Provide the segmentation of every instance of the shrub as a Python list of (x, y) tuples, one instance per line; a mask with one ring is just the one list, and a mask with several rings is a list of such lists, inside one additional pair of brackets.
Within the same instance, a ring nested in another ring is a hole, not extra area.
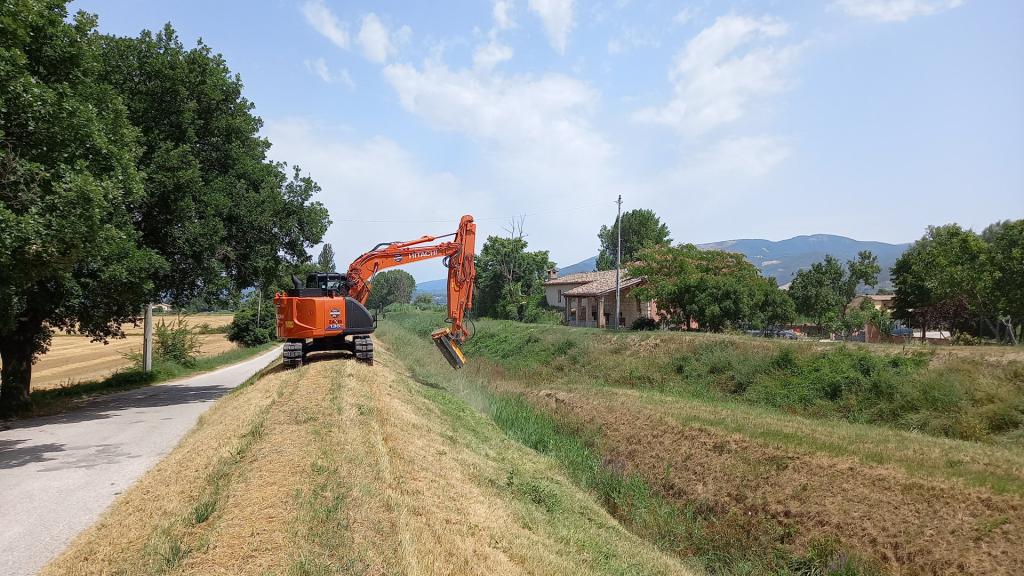
[(635, 331), (646, 331), (658, 329), (658, 323), (654, 319), (641, 317), (633, 321), (630, 328)]
[(199, 335), (194, 332), (183, 318), (179, 317), (169, 323), (162, 320), (155, 326), (154, 343), (154, 355), (157, 360), (173, 362), (186, 367), (194, 367), (201, 347)]
[(276, 314), (273, 307), (264, 307), (261, 314), (257, 314), (257, 308), (250, 305), (239, 310), (235, 315), (228, 332), (228, 339), (245, 347), (251, 347), (261, 345), (273, 341), (277, 338), (276, 333)]

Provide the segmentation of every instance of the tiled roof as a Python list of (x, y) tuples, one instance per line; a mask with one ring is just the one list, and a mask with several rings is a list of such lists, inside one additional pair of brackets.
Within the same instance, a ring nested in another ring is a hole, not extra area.
[(609, 271), (604, 271), (577, 273), (552, 279), (545, 282), (545, 286), (549, 286), (567, 284), (575, 284), (588, 283), (596, 280), (602, 276), (610, 272), (614, 279), (614, 270)]
[[(596, 296), (613, 292), (615, 288), (615, 270), (608, 270), (604, 271), (573, 274), (545, 282), (546, 286), (573, 284), (581, 284), (563, 292), (563, 296)], [(623, 269), (620, 281), (620, 288), (627, 288), (638, 284), (644, 279), (640, 278), (629, 278), (627, 269)]]

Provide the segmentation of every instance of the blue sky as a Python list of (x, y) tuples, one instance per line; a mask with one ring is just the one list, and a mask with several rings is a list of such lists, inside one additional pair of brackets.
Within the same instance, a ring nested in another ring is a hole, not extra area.
[[(669, 225), (674, 241), (696, 243), (738, 238), (784, 239), (798, 234), (831, 233), (867, 240), (902, 242), (919, 238), (926, 225), (953, 222), (978, 229), (995, 220), (1024, 216), (1024, 3), (1010, 0), (883, 0), (684, 2), (524, 0), (465, 2), (343, 2), (335, 0), (193, 1), (74, 0), (70, 8), (98, 13), (102, 32), (133, 35), (172, 22), (187, 46), (201, 37), (241, 75), (277, 159), (299, 164), (323, 186), (322, 198), (335, 221), (327, 235), (343, 265), (376, 242), (452, 232), (461, 213), (478, 217), (480, 238), (501, 233), (511, 217), (523, 214), (531, 249), (547, 249), (558, 264), (567, 265), (597, 253), (597, 228), (614, 220), (614, 196), (623, 194), (624, 208), (653, 208)], [(444, 276), (435, 262), (410, 269), (419, 281)]]

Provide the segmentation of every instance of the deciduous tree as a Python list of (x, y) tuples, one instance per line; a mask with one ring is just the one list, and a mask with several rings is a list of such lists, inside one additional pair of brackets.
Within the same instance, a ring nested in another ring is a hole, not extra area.
[(482, 315), (530, 322), (537, 321), (542, 314), (544, 298), (543, 283), (546, 277), (546, 271), (555, 265), (549, 260), (548, 251), (527, 252), (528, 244), (523, 236), (521, 222), (510, 227), (510, 235), (506, 238), (495, 236), (488, 237), (477, 257), (476, 264), (477, 276), (474, 308)]
[(673, 321), (682, 322), (695, 318), (702, 330), (719, 331), (730, 327), (755, 326), (761, 328), (791, 321), (793, 314), (793, 307), (788, 295), (778, 289), (773, 278), (763, 278), (757, 269), (740, 254), (710, 250), (702, 250), (691, 244), (675, 246), (655, 246), (641, 252), (638, 259), (629, 270), (630, 276), (643, 276), (647, 283), (636, 291), (640, 297), (656, 299), (659, 308), (668, 312)]
[[(653, 246), (669, 245), (671, 241), (669, 229), (652, 210), (644, 209), (634, 209), (621, 214), (622, 235), (621, 240), (621, 261), (623, 265), (635, 261), (642, 249)], [(616, 253), (619, 223), (617, 219), (611, 226), (602, 226), (598, 234), (600, 245), (600, 250), (597, 261), (598, 270), (614, 269), (616, 261)]]
[(412, 294), (415, 288), (415, 279), (407, 272), (403, 270), (387, 270), (376, 275), (372, 282), (371, 292), (367, 302), (368, 308), (380, 310), (393, 303), (399, 303), (408, 304), (412, 298)]
[(198, 295), (265, 284), (288, 262), (309, 260), (305, 249), (319, 241), (328, 223), (326, 209), (310, 199), (319, 187), (296, 170), (289, 180), (282, 165), (266, 161), (267, 142), (258, 135), (261, 120), (251, 115), (251, 104), (241, 97), (241, 81), (204, 45), (185, 51), (169, 28), (155, 37), (145, 32), (139, 39), (103, 37), (95, 33), (96, 18), (81, 12), (69, 23), (64, 1), (56, 0), (12, 0), (0, 4), (0, 231), (0, 356), (3, 360), (0, 411), (14, 411), (28, 404), (32, 361), (47, 348), (53, 330), (83, 333), (99, 341), (122, 335), (121, 324), (137, 318), (143, 304), (160, 298), (183, 304)]

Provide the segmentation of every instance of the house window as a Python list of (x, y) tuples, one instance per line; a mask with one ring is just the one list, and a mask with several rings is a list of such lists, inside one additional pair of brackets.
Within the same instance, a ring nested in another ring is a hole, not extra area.
[(557, 290), (558, 299), (557, 300), (558, 303), (562, 303), (562, 290), (558, 289), (560, 290)]

